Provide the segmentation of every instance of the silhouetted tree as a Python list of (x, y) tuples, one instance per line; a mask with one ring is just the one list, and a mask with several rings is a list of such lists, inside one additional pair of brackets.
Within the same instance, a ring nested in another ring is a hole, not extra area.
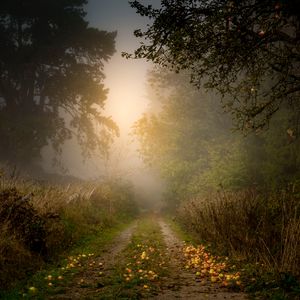
[(59, 155), (62, 144), (68, 139), (76, 137), (85, 156), (96, 150), (101, 153), (105, 152), (113, 136), (119, 132), (115, 122), (101, 114), (108, 91), (103, 86), (103, 63), (109, 59), (115, 51), (115, 32), (108, 32), (89, 27), (84, 18), (85, 14), (83, 8), (87, 1), (83, 0), (2, 0), (0, 4), (0, 38), (1, 42), (0, 53), (0, 159), (19, 164), (25, 164), (39, 158), (42, 148), (50, 143)]
[(146, 39), (133, 55), (124, 53), (125, 57), (145, 58), (159, 64), (176, 70), (189, 69), (192, 75), (191, 81), (199, 87), (203, 82), (207, 88), (216, 88), (224, 96), (223, 101), (224, 107), (235, 114), (238, 127), (242, 129), (259, 129), (267, 125), (269, 120), (283, 103), (292, 103), (299, 111), (300, 77), (300, 3), (296, 0), (240, 0), (161, 0), (161, 8), (155, 9), (150, 6), (144, 6), (137, 1), (130, 1), (131, 6), (141, 15), (150, 18), (153, 22), (146, 31), (136, 30), (135, 35)]

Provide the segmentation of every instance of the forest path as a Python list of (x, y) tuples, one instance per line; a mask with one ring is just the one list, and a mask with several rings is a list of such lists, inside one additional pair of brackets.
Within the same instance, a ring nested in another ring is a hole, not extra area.
[(227, 299), (244, 300), (248, 298), (241, 292), (234, 292), (224, 285), (225, 280), (238, 291), (240, 283), (236, 284), (239, 280), (238, 272), (234, 273), (228, 264), (223, 262), (221, 258), (212, 256), (202, 245), (195, 247), (182, 241), (167, 222), (158, 215), (146, 215), (137, 220), (110, 243), (96, 254), (90, 254), (85, 259), (79, 258), (71, 258), (70, 263), (80, 264), (79, 270), (69, 280), (52, 287), (52, 293), (47, 295), (45, 299), (128, 299), (154, 299), (158, 300), (187, 299), (197, 299), (220, 300)]

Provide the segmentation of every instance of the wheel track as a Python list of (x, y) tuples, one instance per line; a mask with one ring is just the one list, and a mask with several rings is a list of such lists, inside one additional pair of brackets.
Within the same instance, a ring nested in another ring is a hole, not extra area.
[[(66, 286), (61, 294), (57, 294), (53, 296), (47, 297), (47, 299), (59, 300), (100, 299), (97, 296), (102, 286), (101, 281), (101, 277), (99, 276), (99, 272), (103, 272), (103, 274), (107, 274), (111, 271), (118, 260), (119, 255), (128, 244), (134, 231), (136, 227), (136, 221), (132, 225), (123, 231), (108, 245), (102, 250), (102, 254), (92, 259), (95, 261), (93, 268), (86, 268), (79, 272), (75, 274), (70, 283)], [(84, 284), (79, 283), (83, 278)]]
[(244, 300), (248, 299), (244, 293), (234, 293), (220, 287), (219, 285), (208, 282), (200, 282), (200, 279), (196, 279), (194, 274), (190, 271), (184, 269), (184, 259), (182, 250), (185, 243), (179, 239), (167, 223), (163, 219), (159, 219), (159, 223), (164, 237), (167, 248), (167, 253), (170, 258), (169, 264), (170, 266), (170, 277), (166, 278), (163, 280), (161, 293), (155, 297), (151, 298), (152, 299), (166, 300), (179, 299), (194, 299), (222, 300), (227, 299)]

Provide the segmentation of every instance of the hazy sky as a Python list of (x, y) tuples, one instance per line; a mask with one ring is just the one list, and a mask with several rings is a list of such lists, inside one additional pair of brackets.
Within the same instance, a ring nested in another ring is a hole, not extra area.
[[(146, 70), (151, 67), (150, 63), (140, 60), (127, 60), (121, 57), (121, 51), (132, 52), (138, 47), (139, 42), (133, 35), (134, 30), (140, 28), (146, 28), (148, 20), (136, 14), (135, 10), (130, 7), (127, 0), (89, 0), (87, 7), (87, 18), (91, 26), (110, 31), (117, 31), (116, 46), (117, 52), (105, 67), (105, 72), (106, 78), (105, 82), (110, 91), (106, 105), (107, 114), (111, 116), (117, 122), (120, 127), (122, 137), (125, 138), (133, 122), (137, 120), (141, 114), (146, 109), (147, 103), (144, 90)], [(160, 4), (160, 0), (153, 0), (151, 1), (140, 1), (144, 4), (151, 4), (156, 7)]]
[[(145, 94), (146, 78), (147, 69), (151, 69), (152, 65), (142, 60), (127, 60), (121, 57), (121, 51), (132, 52), (138, 47), (139, 42), (133, 35), (134, 30), (140, 28), (146, 28), (148, 20), (136, 14), (135, 10), (130, 7), (127, 0), (89, 0), (86, 8), (87, 14), (86, 19), (90, 22), (90, 26), (109, 31), (117, 31), (116, 46), (117, 51), (112, 58), (105, 66), (104, 72), (106, 76), (105, 85), (109, 90), (108, 98), (106, 104), (105, 114), (110, 116), (120, 126), (121, 136), (114, 146), (106, 175), (118, 175), (123, 178), (125, 177), (131, 180), (135, 185), (139, 193), (151, 198), (150, 201), (154, 198), (157, 200), (161, 194), (162, 184), (161, 180), (149, 170), (145, 168), (136, 150), (136, 144), (131, 144), (132, 137), (128, 135), (134, 122), (138, 119), (146, 109), (148, 102)], [(80, 149), (74, 145), (74, 141), (66, 144), (63, 160), (72, 175), (84, 178), (97, 177), (102, 173), (104, 168), (103, 162), (98, 159), (89, 160), (84, 165), (80, 156)], [(153, 0), (151, 1), (140, 1), (145, 5), (151, 4), (155, 7), (159, 6), (160, 0)]]
[[(139, 42), (133, 35), (134, 30), (140, 28), (146, 28), (148, 20), (136, 14), (135, 10), (130, 7), (127, 0), (89, 0), (87, 7), (87, 18), (91, 26), (104, 30), (118, 32), (116, 40), (116, 53), (106, 66), (104, 72), (106, 76), (105, 84), (109, 89), (108, 98), (106, 104), (106, 114), (111, 115), (120, 127), (121, 137), (114, 148), (110, 167), (113, 174), (116, 170), (122, 173), (133, 181), (138, 191), (154, 200), (154, 194), (157, 202), (162, 189), (162, 183), (151, 171), (144, 168), (136, 150), (136, 146), (130, 143), (131, 138), (128, 134), (132, 125), (142, 114), (146, 110), (148, 102), (145, 95), (146, 75), (147, 69), (151, 69), (152, 65), (142, 60), (127, 60), (121, 57), (121, 51), (132, 52), (138, 47)], [(159, 6), (161, 0), (153, 0), (151, 1), (140, 1), (145, 5), (151, 4), (155, 7)], [(97, 163), (90, 163), (90, 168), (98, 169)]]

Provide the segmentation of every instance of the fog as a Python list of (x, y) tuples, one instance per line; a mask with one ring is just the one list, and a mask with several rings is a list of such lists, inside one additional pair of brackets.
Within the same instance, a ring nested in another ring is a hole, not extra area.
[[(96, 155), (88, 159), (82, 157), (81, 150), (75, 140), (67, 141), (63, 147), (63, 151), (60, 159), (61, 165), (53, 165), (54, 154), (50, 147), (43, 148), (43, 167), (46, 172), (67, 174), (85, 180), (116, 178), (121, 178), (132, 182), (138, 195), (147, 205), (151, 202), (159, 203), (162, 197), (163, 189), (162, 179), (155, 171), (145, 166), (138, 152), (138, 142), (132, 134), (132, 126), (149, 107), (150, 103), (147, 97), (147, 89), (146, 76), (149, 69), (154, 68), (151, 63), (140, 60), (127, 60), (121, 56), (121, 51), (132, 52), (137, 48), (139, 42), (133, 35), (133, 31), (140, 27), (145, 27), (147, 20), (137, 15), (127, 2), (113, 1), (97, 1), (93, 0), (88, 2), (86, 18), (91, 25), (102, 30), (117, 31), (116, 44), (116, 52), (110, 60), (105, 64), (104, 71), (105, 77), (104, 84), (109, 90), (103, 114), (110, 117), (119, 125), (120, 136), (114, 140), (109, 153), (109, 158), (104, 159)], [(156, 7), (160, 1), (148, 1)]]
[[(126, 1), (104, 1), (90, 0), (85, 7), (86, 13), (85, 20), (93, 27), (98, 29), (97, 33), (104, 40), (106, 55), (99, 55), (97, 64), (89, 63), (98, 71), (96, 80), (86, 71), (87, 81), (75, 77), (67, 80), (59, 91), (51, 85), (44, 89), (51, 92), (46, 98), (41, 93), (37, 96), (27, 91), (26, 80), (24, 82), (24, 89), (16, 89), (24, 103), (14, 112), (4, 99), (0, 97), (0, 108), (4, 115), (2, 136), (9, 144), (1, 149), (4, 161), (18, 156), (19, 161), (14, 163), (21, 168), (20, 161), (26, 163), (31, 153), (36, 159), (36, 167), (30, 166), (24, 172), (36, 177), (43, 177), (42, 167), (45, 173), (58, 174), (82, 180), (119, 180), (131, 182), (134, 186), (135, 191), (146, 207), (153, 203), (153, 207), (161, 207), (163, 198), (176, 199), (187, 195), (192, 196), (204, 191), (221, 187), (242, 188), (258, 184), (273, 185), (296, 177), (298, 171), (296, 154), (298, 145), (296, 141), (297, 126), (290, 120), (298, 118), (295, 108), (285, 106), (277, 113), (276, 103), (260, 118), (267, 121), (268, 133), (252, 123), (260, 119), (248, 120), (247, 110), (251, 112), (247, 106), (252, 104), (256, 110), (264, 105), (264, 99), (252, 99), (257, 90), (239, 75), (236, 83), (244, 85), (239, 96), (246, 101), (240, 105), (234, 100), (233, 95), (221, 98), (219, 94), (199, 89), (191, 85), (189, 72), (175, 75), (164, 69), (155, 68), (153, 64), (145, 59), (126, 59), (120, 54), (124, 52), (131, 53), (139, 47), (139, 41), (133, 34), (134, 30), (140, 28), (145, 29), (149, 20), (137, 14)], [(87, 133), (93, 132), (93, 127), (106, 144), (110, 144), (109, 151), (99, 150), (88, 156), (82, 154), (82, 148), (78, 141), (93, 148), (102, 147), (92, 136), (81, 136), (81, 130)], [(264, 93), (271, 83), (264, 78), (258, 85)], [(246, 128), (255, 128), (246, 138), (241, 130), (240, 123)], [(142, 1), (158, 8), (160, 0)], [(24, 66), (24, 78), (30, 75), (30, 64)], [(55, 107), (50, 105), (50, 97), (54, 102), (60, 99), (61, 103)], [(79, 111), (80, 104), (78, 99), (87, 104), (83, 111)], [(43, 75), (51, 81), (52, 72), (45, 71)], [(270, 122), (268, 113), (271, 109), (276, 113)], [(60, 74), (55, 80), (56, 85), (66, 74)], [(97, 117), (102, 123), (99, 128), (95, 126)], [(31, 94), (33, 102), (29, 105), (26, 101)], [(42, 91), (45, 81), (39, 78)], [(17, 141), (11, 138), (16, 130)], [(41, 119), (33, 117), (42, 112)], [(46, 61), (50, 58), (45, 53)], [(18, 77), (11, 79), (18, 82)], [(35, 130), (39, 125), (42, 130)], [(8, 121), (15, 120), (13, 125)]]
[(0, 3), (0, 299), (32, 298), (37, 299), (67, 298), (132, 299), (169, 297), (185, 299), (206, 295), (209, 299), (230, 298), (245, 299), (249, 291), (256, 299), (292, 299), (300, 289), (297, 281), (300, 277), (300, 67), (300, 7), (296, 1), (250, 1), (154, 0), (91, 0), (6, 1)]

